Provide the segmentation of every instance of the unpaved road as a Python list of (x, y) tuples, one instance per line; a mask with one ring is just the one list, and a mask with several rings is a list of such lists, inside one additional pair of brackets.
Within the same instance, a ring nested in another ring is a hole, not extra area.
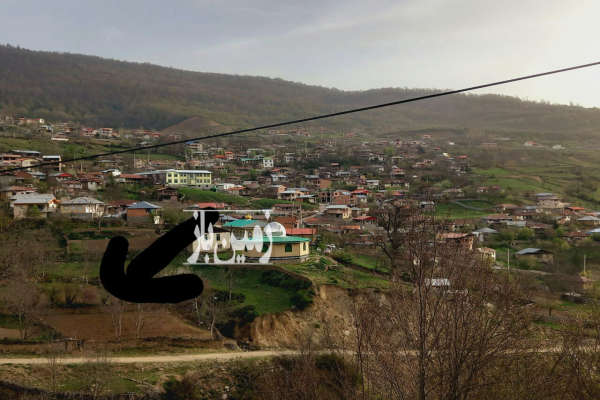
[[(123, 364), (142, 363), (169, 363), (184, 362), (207, 361), (227, 361), (239, 359), (260, 358), (300, 354), (296, 351), (286, 350), (276, 351), (267, 350), (263, 351), (233, 352), (189, 354), (166, 355), (140, 356), (106, 357), (99, 359), (95, 357), (73, 357), (57, 358), (57, 363), (62, 364), (80, 364), (89, 362), (104, 361), (111, 363)], [(12, 364), (33, 365), (48, 364), (50, 359), (43, 357), (36, 358), (0, 358), (0, 365)]]
[[(143, 356), (133, 356), (111, 357), (98, 358), (94, 357), (74, 357), (56, 358), (57, 364), (81, 364), (91, 362), (105, 362), (119, 364), (152, 363), (158, 364), (163, 363), (198, 362), (207, 361), (228, 361), (244, 359), (261, 358), (266, 358), (280, 356), (298, 355), (302, 352), (291, 350), (264, 350), (260, 351), (246, 351), (210, 353), (186, 354)], [(36, 358), (0, 358), (0, 365), (16, 364), (17, 365), (40, 365), (47, 364), (51, 361), (43, 356)], [(550, 353), (557, 353), (561, 351), (561, 346), (549, 346), (540, 348), (531, 348), (527, 350), (523, 350), (507, 351), (506, 354), (521, 352)], [(581, 346), (579, 350), (590, 352), (600, 352), (596, 346)], [(401, 351), (401, 355), (415, 355), (415, 351)], [(352, 351), (342, 351), (342, 353), (349, 354), (356, 354)], [(325, 350), (321, 350), (316, 353), (327, 353), (330, 351)]]

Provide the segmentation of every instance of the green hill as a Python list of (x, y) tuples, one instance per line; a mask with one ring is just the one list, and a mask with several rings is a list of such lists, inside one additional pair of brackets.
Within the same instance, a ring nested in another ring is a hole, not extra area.
[[(352, 92), (295, 83), (277, 79), (185, 71), (148, 64), (132, 63), (81, 55), (35, 51), (0, 45), (0, 112), (56, 120), (73, 120), (96, 126), (102, 125), (116, 127), (165, 129), (191, 118), (207, 127), (243, 127), (399, 99), (430, 93), (432, 90), (391, 88)], [(480, 128), (498, 132), (526, 132), (586, 135), (594, 134), (600, 123), (600, 110), (523, 101), (512, 97), (492, 95), (455, 95), (447, 97), (334, 119), (318, 124), (329, 128), (356, 129), (372, 132), (404, 131), (441, 128), (446, 129)]]

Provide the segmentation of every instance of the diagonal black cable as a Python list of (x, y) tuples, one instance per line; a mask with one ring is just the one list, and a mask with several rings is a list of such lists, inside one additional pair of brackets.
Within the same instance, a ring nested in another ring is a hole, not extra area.
[(142, 146), (121, 150), (68, 159), (63, 161), (54, 161), (41, 163), (26, 167), (18, 167), (0, 170), (0, 174), (13, 171), (72, 162), (86, 160), (118, 154), (163, 147), (178, 144), (222, 137), (285, 126), (350, 114), (382, 108), (456, 94), (479, 89), (507, 84), (519, 81), (531, 79), (600, 65), (600, 61), (574, 66), (518, 77), (469, 87), (460, 89), (441, 92), (400, 100), (352, 109), (345, 110), (337, 112), (281, 122), (205, 136), (146, 146)]

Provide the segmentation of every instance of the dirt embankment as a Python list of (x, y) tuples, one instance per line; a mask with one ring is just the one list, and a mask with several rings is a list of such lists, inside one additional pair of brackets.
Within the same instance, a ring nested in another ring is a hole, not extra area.
[(339, 287), (326, 285), (315, 288), (316, 292), (313, 305), (302, 311), (286, 311), (281, 313), (264, 315), (257, 318), (250, 324), (242, 328), (238, 333), (238, 340), (242, 341), (261, 348), (277, 348), (298, 349), (305, 345), (309, 339), (316, 345), (327, 346), (333, 338), (336, 342), (351, 340), (353, 329), (353, 319), (352, 314), (354, 298), (365, 294), (356, 294)]

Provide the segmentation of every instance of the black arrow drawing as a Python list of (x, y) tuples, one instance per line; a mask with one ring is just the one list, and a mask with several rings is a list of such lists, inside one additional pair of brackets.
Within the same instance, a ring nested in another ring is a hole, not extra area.
[(100, 271), (100, 280), (105, 289), (114, 296), (125, 301), (139, 303), (175, 303), (194, 298), (201, 294), (203, 290), (203, 281), (195, 274), (184, 274), (155, 278), (153, 277), (163, 269), (184, 249), (196, 240), (195, 229), (197, 225), (201, 232), (207, 232), (210, 224), (215, 224), (219, 218), (219, 213), (215, 211), (203, 211), (205, 227), (201, 226), (202, 219), (193, 217), (181, 223), (158, 239), (133, 259), (125, 271), (125, 264), (129, 243), (125, 237), (119, 236), (112, 238), (109, 242), (101, 262)]

